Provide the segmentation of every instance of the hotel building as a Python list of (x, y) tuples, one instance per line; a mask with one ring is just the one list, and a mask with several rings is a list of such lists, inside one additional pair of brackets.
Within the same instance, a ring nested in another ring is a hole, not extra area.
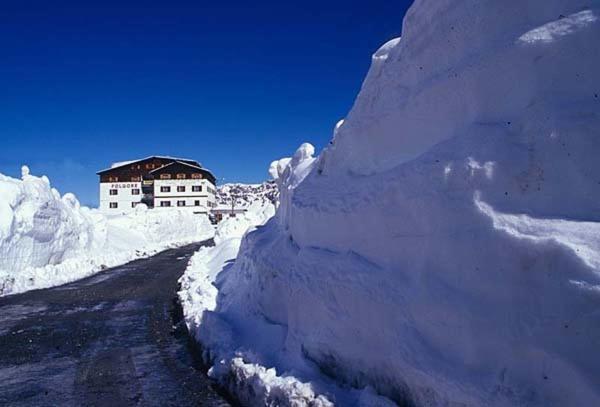
[(216, 179), (210, 171), (202, 167), (197, 161), (163, 156), (153, 156), (138, 160), (116, 163), (109, 168), (98, 172), (100, 179), (100, 209), (107, 213), (124, 213), (133, 209), (137, 204), (144, 203), (150, 208), (162, 208), (175, 207), (192, 211), (196, 213), (209, 213), (216, 205)]

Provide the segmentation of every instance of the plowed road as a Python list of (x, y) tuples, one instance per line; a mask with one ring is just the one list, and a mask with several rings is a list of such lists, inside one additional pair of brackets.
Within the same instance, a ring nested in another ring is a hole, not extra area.
[(0, 298), (0, 405), (23, 406), (227, 406), (227, 402), (220, 396), (204, 373), (196, 349), (188, 336), (176, 298), (177, 280), (184, 270), (190, 257), (204, 242), (166, 251), (152, 257), (107, 270), (86, 279), (62, 286)]

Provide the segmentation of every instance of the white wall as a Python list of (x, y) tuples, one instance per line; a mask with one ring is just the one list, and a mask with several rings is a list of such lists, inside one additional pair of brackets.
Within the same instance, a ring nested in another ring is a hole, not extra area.
[[(215, 186), (205, 179), (192, 179), (178, 180), (176, 179), (164, 180), (157, 179), (154, 183), (154, 202), (155, 208), (159, 208), (162, 201), (171, 201), (171, 207), (177, 207), (177, 201), (183, 200), (186, 204), (185, 208), (189, 208), (194, 211), (198, 211), (199, 207), (195, 205), (195, 201), (200, 201), (200, 206), (203, 212), (210, 209), (216, 205), (216, 196), (212, 191), (216, 190)], [(118, 182), (114, 183), (100, 183), (100, 210), (110, 213), (121, 213), (133, 210), (132, 203), (141, 201), (143, 197), (141, 182)], [(162, 186), (168, 186), (172, 189), (168, 192), (160, 192)], [(192, 186), (201, 186), (202, 190), (199, 192), (192, 191)], [(140, 189), (140, 195), (132, 195), (132, 189)], [(176, 191), (178, 186), (185, 186), (185, 192), (180, 192)], [(110, 189), (117, 189), (118, 195), (110, 195)], [(117, 202), (118, 208), (110, 208), (110, 202)]]
[[(154, 191), (155, 195), (154, 204), (155, 208), (161, 208), (161, 202), (170, 201), (172, 207), (177, 207), (177, 201), (185, 201), (185, 207), (178, 208), (188, 208), (195, 211), (200, 210), (204, 212), (214, 206), (216, 201), (215, 195), (212, 191), (216, 189), (210, 182), (204, 179), (184, 179), (180, 180), (176, 179), (164, 180), (157, 179), (154, 183)], [(192, 186), (201, 186), (203, 189), (199, 192), (192, 191)], [(169, 192), (161, 192), (161, 187), (167, 186), (171, 188)], [(185, 191), (181, 192), (176, 191), (178, 186), (185, 186)], [(195, 201), (200, 201), (200, 207), (195, 205)]]
[[(171, 204), (170, 208), (173, 208), (189, 210), (195, 212), (207, 213), (209, 209), (206, 202), (206, 198), (156, 198), (155, 201), (155, 209), (164, 209), (170, 207), (161, 207), (161, 202), (167, 201), (172, 203)], [(185, 207), (177, 207), (177, 201), (181, 201), (185, 201)], [(195, 205), (195, 201), (200, 201), (198, 206)]]
[[(131, 211), (133, 202), (140, 202), (143, 196), (141, 191), (142, 187), (142, 182), (115, 182), (113, 183), (100, 183), (100, 210), (112, 213), (119, 213)], [(139, 195), (132, 195), (132, 189), (139, 189), (140, 191)], [(110, 195), (110, 190), (115, 188), (118, 192), (117, 195)], [(118, 206), (117, 208), (110, 208), (109, 203), (116, 202)]]

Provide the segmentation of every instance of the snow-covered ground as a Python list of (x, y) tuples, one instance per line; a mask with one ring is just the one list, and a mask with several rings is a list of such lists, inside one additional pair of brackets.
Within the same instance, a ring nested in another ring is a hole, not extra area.
[(374, 54), (372, 66), (350, 114), (336, 126), (331, 145), (315, 160), (311, 146), (303, 145), (292, 158), (273, 163), (272, 170), (280, 185), (280, 205), (274, 218), (229, 246), (225, 242), (196, 255), (183, 281), (187, 320), (214, 365), (210, 373), (248, 404), (291, 405), (383, 405), (386, 401), (410, 405), (536, 405), (600, 405), (600, 212), (598, 157), (600, 153), (600, 1), (573, 0), (514, 0), (500, 1), (416, 0), (404, 19), (402, 39), (391, 40)]
[[(197, 339), (207, 344), (203, 339), (212, 334), (212, 329), (204, 329), (203, 320), (215, 310), (220, 282), (225, 278), (228, 268), (231, 267), (238, 253), (243, 236), (248, 232), (265, 224), (275, 213), (275, 204), (268, 199), (261, 199), (245, 195), (241, 200), (250, 202), (245, 213), (234, 218), (227, 217), (217, 225), (214, 239), (215, 247), (203, 247), (191, 258), (188, 268), (180, 280), (181, 288), (179, 295), (188, 328)], [(226, 351), (232, 349), (231, 338), (225, 338), (222, 329), (214, 329), (214, 338)], [(212, 361), (210, 354), (219, 355), (218, 351), (212, 347), (207, 346), (206, 361)], [(236, 185), (237, 189), (242, 189), (247, 193), (251, 191), (243, 185)], [(246, 367), (242, 362), (241, 370)], [(212, 374), (216, 377), (213, 370)]]
[(221, 185), (217, 188), (216, 200), (218, 207), (231, 208), (233, 202), (234, 209), (246, 208), (252, 204), (258, 202), (266, 204), (277, 202), (278, 194), (278, 190), (274, 181), (268, 181), (260, 184), (229, 183)]
[(51, 187), (48, 178), (31, 176), (28, 169), (24, 166), (22, 179), (14, 179), (0, 174), (0, 295), (12, 294), (33, 289), (49, 287), (69, 282), (87, 276), (103, 269), (125, 263), (136, 258), (147, 256), (169, 247), (211, 238), (215, 231), (206, 216), (200, 216), (175, 209), (148, 210), (143, 206), (139, 206), (131, 214), (106, 217), (97, 210), (80, 206), (76, 197), (69, 192), (61, 197), (57, 190)]

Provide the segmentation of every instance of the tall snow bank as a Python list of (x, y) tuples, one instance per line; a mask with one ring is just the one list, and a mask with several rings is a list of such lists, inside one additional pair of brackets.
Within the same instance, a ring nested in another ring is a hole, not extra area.
[(149, 211), (141, 205), (132, 214), (106, 217), (98, 211), (81, 206), (76, 197), (69, 192), (61, 197), (57, 190), (51, 187), (48, 178), (30, 175), (28, 167), (23, 167), (21, 180), (0, 175), (0, 295), (9, 294), (66, 283), (87, 276), (104, 268), (124, 263), (128, 261), (172, 246), (212, 238), (214, 230), (207, 218), (178, 210), (163, 210)]
[(73, 194), (66, 194), (61, 198), (60, 193), (51, 187), (46, 177), (40, 178), (30, 175), (28, 167), (23, 167), (22, 180), (14, 179), (0, 174), (0, 270), (20, 270), (27, 267), (36, 267), (59, 263), (81, 251), (93, 249), (95, 244), (103, 239), (103, 235), (96, 235), (93, 221), (88, 210), (82, 208)]
[[(275, 213), (275, 204), (268, 200), (253, 200), (245, 214), (232, 218), (225, 218), (217, 227), (214, 240), (215, 247), (202, 247), (191, 259), (186, 271), (180, 280), (181, 288), (179, 295), (187, 325), (191, 332), (205, 347), (205, 359), (213, 365), (208, 373), (230, 390), (244, 405), (275, 405), (280, 406), (311, 405), (316, 407), (332, 405), (325, 397), (316, 394), (311, 384), (302, 382), (293, 377), (280, 377), (275, 369), (264, 367), (259, 360), (255, 360), (249, 355), (237, 350), (234, 338), (238, 336), (232, 332), (230, 326), (219, 318), (215, 311), (220, 288), (239, 251), (243, 235), (264, 225)], [(281, 173), (272, 173), (277, 178), (284, 172), (286, 165), (280, 167)], [(284, 159), (289, 163), (292, 159)]]
[[(245, 215), (234, 218), (227, 218), (218, 225), (214, 238), (215, 246), (202, 248), (193, 256), (187, 269), (180, 281), (182, 289), (179, 294), (187, 324), (194, 336), (204, 345), (206, 361), (213, 365), (208, 373), (223, 385), (244, 405), (310, 406), (325, 407), (333, 405), (328, 396), (320, 392), (337, 392), (347, 405), (370, 406), (375, 405), (383, 407), (394, 404), (379, 396), (370, 388), (360, 391), (346, 391), (346, 395), (333, 383), (310, 382), (316, 375), (314, 367), (291, 365), (293, 371), (288, 371), (279, 364), (275, 369), (273, 362), (254, 350), (267, 346), (278, 352), (281, 332), (261, 316), (248, 318), (245, 323), (254, 325), (252, 333), (240, 325), (226, 319), (217, 308), (218, 298), (229, 290), (247, 283), (237, 273), (241, 264), (236, 261), (244, 236), (256, 233), (274, 222), (268, 222), (275, 213), (275, 205), (268, 200), (258, 200), (253, 203)], [(288, 202), (292, 200), (294, 189), (310, 171), (315, 162), (313, 145), (306, 143), (299, 147), (293, 157), (272, 162), (269, 171), (280, 191), (280, 198)], [(285, 228), (285, 219), (280, 210), (276, 222)], [(248, 346), (249, 334), (253, 334), (254, 346)], [(248, 253), (242, 245), (241, 253)], [(273, 259), (279, 255), (273, 252)]]
[[(417, 0), (404, 19), (403, 37), (388, 43), (374, 55), (372, 67), (350, 114), (336, 129), (332, 144), (317, 161), (275, 163), (271, 172), (282, 176), (281, 204), (274, 219), (244, 237), (237, 259), (216, 276), (218, 292), (211, 312), (204, 315), (198, 335), (222, 370), (219, 360), (227, 360), (226, 372), (239, 372), (237, 364), (261, 365), (310, 382), (330, 400), (341, 405), (360, 403), (326, 385), (331, 381), (347, 388), (370, 388), (402, 405), (600, 405), (600, 359), (596, 354), (600, 335), (600, 227), (600, 193), (597, 162), (600, 149), (600, 55), (596, 46), (600, 38), (600, 1), (556, 0), (497, 1)], [(239, 358), (221, 359), (228, 348)]]
[[(599, 12), (597, 1), (574, 0), (478, 1), (417, 1), (406, 15), (401, 39), (392, 40), (374, 54), (373, 63), (354, 106), (336, 138), (334, 148), (329, 152), (335, 162), (328, 170), (366, 174), (377, 173), (417, 157), (439, 143), (484, 126), (500, 128), (508, 133), (521, 132), (545, 134), (558, 129), (561, 118), (578, 111), (582, 105), (593, 106), (596, 101), (599, 62), (594, 44), (597, 37)], [(568, 100), (571, 104), (566, 107), (562, 102)], [(528, 129), (518, 128), (526, 124)]]

